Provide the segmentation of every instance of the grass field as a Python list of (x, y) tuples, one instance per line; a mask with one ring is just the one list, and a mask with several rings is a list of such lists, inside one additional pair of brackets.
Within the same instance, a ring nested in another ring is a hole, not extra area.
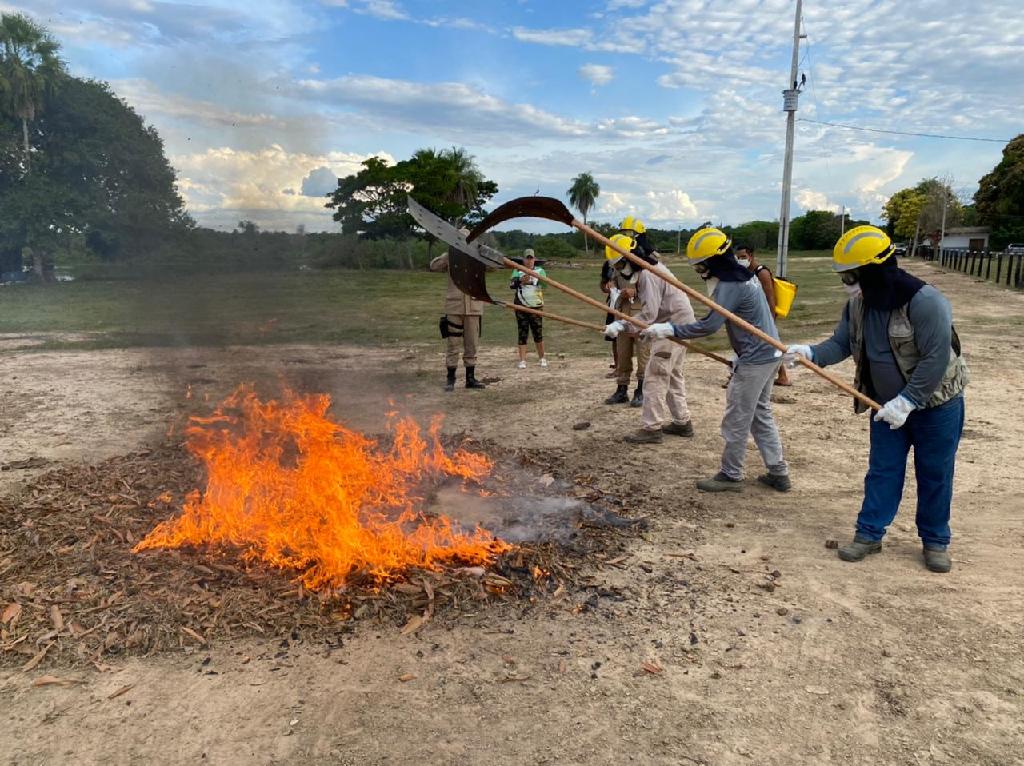
[[(185, 277), (153, 282), (145, 281), (79, 282), (40, 286), (10, 286), (0, 289), (0, 333), (46, 336), (43, 348), (299, 343), (420, 344), (438, 341), (437, 320), (442, 311), (444, 276), (425, 272), (383, 271), (326, 271), (298, 273), (258, 273)], [(821, 337), (834, 323), (845, 297), (827, 261), (818, 253), (793, 254), (789, 277), (800, 286), (793, 312), (779, 326), (784, 339), (791, 340)], [(578, 354), (603, 354), (607, 348), (599, 334), (549, 321), (545, 331), (551, 352), (567, 351)], [(553, 264), (548, 267), (550, 277), (598, 298), (599, 264), (579, 263), (575, 269)], [(484, 332), (486, 344), (515, 344), (515, 325), (511, 312), (496, 307), (487, 308)], [(547, 310), (601, 325), (602, 313), (550, 288), (545, 291)], [(506, 272), (490, 274), (487, 287), (495, 298), (510, 299)], [(703, 289), (691, 267), (672, 258), (667, 264), (686, 284)], [(725, 346), (724, 334), (708, 344), (719, 349)]]

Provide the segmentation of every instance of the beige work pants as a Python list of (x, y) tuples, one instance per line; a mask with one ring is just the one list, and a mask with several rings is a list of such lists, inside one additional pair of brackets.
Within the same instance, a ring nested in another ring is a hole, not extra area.
[(633, 369), (633, 355), (637, 356), (637, 382), (644, 380), (645, 372), (650, 354), (650, 344), (641, 341), (636, 336), (620, 333), (616, 339), (616, 385), (628, 385)]
[(682, 424), (690, 421), (690, 414), (687, 403), (683, 370), (686, 350), (683, 345), (664, 339), (652, 343), (643, 381), (644, 404), (642, 414), (642, 424), (644, 429), (657, 430), (671, 422)]
[(481, 326), (481, 315), (446, 315), (449, 335), (446, 340), (446, 367), (453, 368), (458, 366), (460, 352), (465, 367), (476, 367), (477, 355)]

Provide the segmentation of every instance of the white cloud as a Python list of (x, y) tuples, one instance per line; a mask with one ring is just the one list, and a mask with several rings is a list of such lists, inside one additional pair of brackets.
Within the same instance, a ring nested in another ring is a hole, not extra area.
[(614, 76), (614, 72), (611, 66), (592, 64), (585, 64), (578, 69), (578, 74), (584, 79), (589, 81), (597, 86), (602, 86), (610, 83)]
[(442, 129), (447, 139), (470, 138), (481, 143), (506, 146), (511, 141), (522, 142), (536, 137), (553, 136), (570, 137), (587, 135), (588, 126), (527, 104), (518, 104), (506, 101), (460, 82), (424, 83), (369, 76), (347, 76), (331, 80), (302, 80), (296, 84), (300, 92), (323, 106), (341, 110), (355, 110), (388, 121), (388, 125), (436, 131)]
[(646, 222), (657, 224), (676, 224), (694, 220), (699, 217), (698, 209), (687, 193), (677, 188), (663, 191), (650, 191), (639, 193), (614, 191), (602, 192), (598, 199), (596, 215), (612, 219), (620, 219), (627, 215), (638, 215)]
[(840, 208), (838, 204), (830, 202), (826, 194), (822, 192), (815, 191), (810, 189), (798, 189), (794, 196), (796, 202), (805, 210), (824, 210), (834, 212), (839, 212)]
[(389, 20), (406, 20), (410, 18), (409, 14), (405, 11), (393, 0), (364, 0), (356, 11), (382, 19)]
[[(305, 223), (311, 230), (334, 229), (330, 211), (324, 208), (324, 198), (297, 193), (311, 176), (323, 183), (325, 170), (339, 178), (359, 171), (361, 162), (371, 155), (340, 152), (334, 152), (321, 156), (288, 152), (277, 144), (258, 151), (241, 151), (228, 147), (212, 148), (202, 152), (171, 157), (179, 176), (179, 189), (185, 198), (188, 209), (204, 224), (230, 229), (240, 218), (250, 218), (265, 226), (282, 218), (282, 214), (293, 214), (293, 220)], [(394, 163), (394, 157), (381, 153), (376, 155)]]

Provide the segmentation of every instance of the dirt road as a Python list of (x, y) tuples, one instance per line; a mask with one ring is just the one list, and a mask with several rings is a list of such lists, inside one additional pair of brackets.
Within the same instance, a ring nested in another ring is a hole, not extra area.
[[(0, 760), (14, 764), (53, 763), (498, 764), (1024, 764), (1024, 443), (1019, 403), (1024, 382), (1024, 297), (953, 274), (927, 274), (951, 299), (973, 375), (955, 488), (953, 573), (941, 577), (924, 570), (913, 524), (914, 481), (882, 554), (860, 564), (843, 564), (824, 543), (851, 535), (867, 454), (867, 421), (853, 416), (850, 402), (807, 373), (797, 374), (795, 388), (777, 391), (777, 411), (796, 486), (784, 496), (751, 483), (741, 496), (700, 496), (692, 483), (717, 469), (723, 370), (702, 358), (688, 361), (688, 388), (697, 436), (627, 451), (618, 438), (638, 423), (637, 411), (598, 403), (610, 392), (603, 361), (561, 358), (546, 369), (514, 370), (513, 349), (486, 349), (479, 373), (503, 378), (484, 392), (441, 393), (441, 362), (436, 348), (387, 349), (280, 347), (223, 350), (58, 352), (5, 351), (0, 359), (6, 390), (0, 402), (0, 491), (14, 492), (50, 461), (96, 460), (163, 439), (189, 385), (195, 398), (215, 400), (243, 380), (277, 374), (300, 388), (334, 394), (336, 414), (354, 426), (375, 430), (388, 398), (416, 413), (447, 412), (446, 428), (535, 452), (560, 477), (593, 476), (602, 488), (623, 497), (626, 515), (647, 517), (648, 530), (629, 534), (627, 559), (612, 564), (594, 561), (588, 601), (574, 591), (528, 608), (485, 607), (403, 637), (393, 626), (361, 622), (340, 649), (250, 638), (185, 653), (111, 662), (109, 672), (46, 668), (72, 685), (31, 686), (42, 671), (0, 670)], [(750, 476), (761, 467), (751, 447)]]

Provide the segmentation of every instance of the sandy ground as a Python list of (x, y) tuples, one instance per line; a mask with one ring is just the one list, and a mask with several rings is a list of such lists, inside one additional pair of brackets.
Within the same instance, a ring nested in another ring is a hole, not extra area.
[[(687, 362), (696, 438), (627, 451), (619, 437), (638, 425), (638, 411), (599, 404), (610, 389), (603, 360), (557, 358), (549, 369), (514, 370), (512, 349), (486, 349), (480, 364), (481, 375), (502, 378), (485, 392), (441, 393), (438, 349), (276, 348), (166, 351), (34, 352), (7, 338), (0, 361), (5, 388), (0, 404), (0, 489), (10, 493), (55, 461), (97, 460), (161, 440), (181, 410), (186, 388), (213, 401), (242, 380), (279, 377), (301, 389), (332, 392), (337, 415), (358, 427), (377, 430), (386, 400), (419, 414), (447, 412), (446, 429), (534, 450), (561, 477), (591, 476), (624, 499), (627, 515), (648, 517), (648, 531), (630, 534), (628, 558), (614, 565), (594, 561), (590, 603), (571, 593), (522, 611), (488, 607), (404, 637), (391, 626), (360, 623), (340, 649), (250, 640), (182, 654), (116, 661), (109, 672), (46, 670), (80, 682), (68, 687), (30, 685), (39, 674), (0, 669), (0, 760), (10, 763), (546, 764), (1024, 764), (1024, 499), (1021, 391), (1024, 386), (1024, 297), (955, 275), (928, 274), (950, 296), (973, 373), (957, 476), (952, 574), (940, 576), (924, 570), (913, 522), (914, 481), (882, 554), (858, 565), (839, 562), (824, 542), (850, 536), (867, 455), (867, 421), (852, 415), (850, 402), (804, 371), (792, 389), (778, 390), (777, 412), (796, 484), (784, 497), (751, 483), (742, 496), (701, 496), (692, 483), (717, 469), (723, 370), (704, 359)], [(751, 447), (751, 479), (761, 466)]]

